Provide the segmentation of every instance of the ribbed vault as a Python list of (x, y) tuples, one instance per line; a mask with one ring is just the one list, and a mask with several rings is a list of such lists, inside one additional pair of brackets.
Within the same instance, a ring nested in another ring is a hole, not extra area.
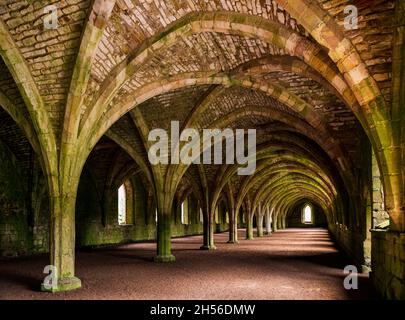
[[(191, 195), (202, 211), (204, 228), (204, 249), (214, 249), (214, 214), (222, 202), (229, 214), (230, 242), (236, 243), (241, 214), (246, 221), (247, 238), (253, 238), (253, 217), (258, 229), (272, 221), (273, 231), (285, 227), (287, 217), (300, 205), (310, 202), (323, 210), (329, 229), (338, 236), (345, 232), (362, 243), (370, 238), (366, 204), (372, 189), (368, 169), (374, 151), (382, 182), (385, 208), (391, 218), (391, 230), (405, 232), (404, 203), (404, 157), (401, 124), (402, 96), (394, 93), (390, 82), (396, 83), (395, 91), (401, 91), (400, 73), (392, 71), (392, 61), (403, 61), (402, 51), (398, 48), (393, 59), (393, 49), (402, 45), (394, 24), (404, 10), (397, 0), (375, 1), (375, 6), (367, 6), (361, 1), (268, 0), (191, 1), (95, 0), (60, 1), (59, 29), (43, 31), (39, 22), (45, 6), (39, 1), (14, 0), (0, 8), (0, 99), (2, 124), (0, 138), (24, 164), (35, 154), (47, 186), (51, 214), (50, 242), (51, 262), (58, 267), (60, 278), (79, 286), (74, 270), (75, 209), (78, 189), (84, 178), (93, 181), (102, 214), (103, 225), (108, 226), (108, 211), (117, 188), (133, 176), (142, 187), (152, 221), (157, 213), (157, 262), (174, 261), (171, 251), (171, 233), (172, 213)], [(202, 135), (203, 129), (256, 129), (256, 171), (251, 176), (239, 176), (237, 164), (150, 164), (147, 152), (154, 143), (148, 140), (149, 131), (158, 128), (169, 130), (171, 121), (178, 121), (181, 129), (193, 128)], [(345, 5), (352, 2), (358, 5), (361, 18), (358, 30), (346, 30), (343, 25)]]

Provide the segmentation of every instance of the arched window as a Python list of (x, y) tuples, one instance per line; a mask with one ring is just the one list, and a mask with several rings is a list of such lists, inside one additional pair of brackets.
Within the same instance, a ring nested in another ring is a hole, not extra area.
[(199, 213), (199, 220), (202, 224), (203, 220), (203, 211), (201, 207), (200, 206)]
[(126, 180), (119, 188), (118, 191), (118, 225), (130, 225), (134, 223), (134, 199), (133, 188), (130, 180)]
[(308, 224), (312, 224), (313, 216), (312, 211), (312, 207), (308, 204), (306, 204), (303, 209), (303, 217), (302, 219), (303, 223)]
[(181, 223), (187, 225), (189, 222), (188, 212), (189, 214), (188, 205), (188, 198), (187, 198), (182, 202), (181, 207)]
[(185, 224), (185, 217), (184, 206), (184, 202), (182, 202), (181, 207), (181, 223), (184, 224)]
[(127, 221), (126, 217), (127, 209), (126, 203), (127, 201), (126, 193), (126, 188), (124, 184), (122, 184), (118, 190), (118, 221), (119, 225), (125, 225)]

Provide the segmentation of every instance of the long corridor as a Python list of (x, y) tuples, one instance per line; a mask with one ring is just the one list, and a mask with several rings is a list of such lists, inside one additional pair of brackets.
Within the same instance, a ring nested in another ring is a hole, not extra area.
[[(54, 294), (39, 292), (39, 285), (44, 276), (42, 271), (48, 260), (47, 255), (32, 257), (2, 260), (0, 264), (0, 298), (5, 299), (235, 299), (368, 299), (373, 297), (368, 275), (359, 274), (359, 290), (345, 290), (343, 286), (343, 268), (351, 262), (336, 249), (327, 231), (323, 229), (286, 229), (265, 237), (252, 240), (240, 240), (239, 244), (227, 244), (228, 233), (215, 234), (217, 250), (211, 251), (199, 251), (202, 241), (201, 236), (173, 239), (173, 252), (176, 257), (176, 262), (172, 264), (156, 264), (152, 262), (156, 247), (155, 243), (138, 243), (109, 248), (81, 251), (77, 253), (77, 274), (83, 281), (83, 288), (79, 290)], [(244, 230), (239, 230), (239, 239), (244, 239)]]

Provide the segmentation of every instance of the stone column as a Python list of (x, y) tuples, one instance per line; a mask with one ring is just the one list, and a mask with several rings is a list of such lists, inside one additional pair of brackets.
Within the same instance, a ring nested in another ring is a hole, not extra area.
[(283, 219), (280, 214), (277, 218), (277, 228), (278, 230), (282, 230), (283, 228), (282, 221)]
[[(388, 164), (391, 170), (386, 170), (385, 177), (386, 181), (391, 179), (391, 184), (390, 191), (385, 193), (385, 201), (390, 220), (390, 225), (388, 230), (376, 230), (372, 231), (371, 256), (371, 278), (377, 291), (383, 299), (405, 300), (405, 260), (402, 255), (405, 249), (405, 233), (404, 190), (405, 162), (405, 116), (404, 112), (405, 102), (405, 4), (404, 0), (396, 0), (395, 7), (396, 15), (394, 33), (392, 71), (392, 108), (391, 110), (393, 130), (393, 134), (397, 133), (401, 133), (401, 144), (398, 143), (397, 148), (391, 144), (395, 140), (390, 137), (391, 147), (387, 148), (387, 152), (399, 152), (402, 148), (402, 164), (399, 156), (393, 158)], [(393, 170), (398, 167), (402, 168), (399, 170)]]
[(203, 245), (199, 248), (202, 250), (215, 250), (216, 248), (214, 244), (214, 212), (212, 213), (209, 212), (204, 215), (203, 230)]
[(256, 216), (257, 226), (257, 236), (260, 238), (264, 236), (263, 227), (263, 215), (261, 211), (262, 210), (259, 210)]
[(237, 215), (235, 211), (236, 210), (232, 210), (230, 217), (229, 224), (229, 239), (228, 243), (238, 243), (238, 236), (237, 231), (238, 233), (237, 222)]
[(265, 218), (266, 234), (269, 235), (270, 235), (272, 231), (271, 228), (271, 219), (270, 210), (271, 209), (267, 208), (265, 214)]
[[(386, 153), (394, 156), (390, 156), (391, 160), (388, 164), (390, 170), (384, 174), (386, 180), (391, 180), (390, 198), (386, 191), (386, 196), (387, 209), (390, 219), (390, 225), (389, 230), (401, 233), (405, 233), (405, 195), (405, 179), (405, 116), (404, 112), (405, 104), (405, 15), (405, 5), (404, 1), (396, 0), (395, 5), (395, 26), (393, 46), (392, 67), (392, 116), (393, 136), (395, 137), (398, 133), (402, 140), (393, 146), (394, 139), (389, 140), (391, 145), (386, 147)], [(402, 149), (402, 157), (399, 156)]]
[(158, 207), (157, 237), (157, 254), (153, 260), (158, 263), (175, 262), (175, 257), (171, 253), (171, 210), (160, 210)]
[(75, 275), (75, 208), (76, 198), (72, 196), (67, 196), (63, 197), (51, 197), (51, 214), (50, 237), (50, 265), (56, 268), (49, 276), (53, 276), (57, 275), (57, 277), (52, 279), (58, 279), (55, 285), (49, 286), (52, 283), (43, 283), (41, 287), (42, 291), (56, 292), (61, 291), (67, 291), (77, 289), (81, 287), (81, 281)]
[(282, 229), (286, 229), (286, 218), (284, 215), (283, 218), (281, 220), (281, 227)]
[(170, 195), (170, 193), (162, 191), (164, 188), (159, 187), (156, 195), (157, 203), (157, 254), (154, 259), (155, 262), (160, 263), (174, 262), (175, 258), (171, 252), (171, 232), (172, 210), (172, 201)]
[(247, 225), (246, 232), (246, 240), (252, 240), (254, 239), (253, 232), (253, 216), (252, 216), (249, 211), (246, 216), (247, 222), (246, 220)]
[(276, 213), (273, 213), (272, 220), (272, 225), (271, 223), (272, 229), (272, 231), (275, 232), (277, 231), (277, 218), (275, 214)]

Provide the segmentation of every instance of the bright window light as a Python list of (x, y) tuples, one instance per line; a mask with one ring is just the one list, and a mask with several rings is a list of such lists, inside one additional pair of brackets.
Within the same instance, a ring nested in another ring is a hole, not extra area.
[(120, 187), (118, 190), (118, 221), (119, 225), (125, 225), (126, 223), (126, 189), (124, 184), (120, 186)]
[(310, 206), (308, 205), (306, 205), (304, 209), (304, 223), (309, 224), (313, 223), (312, 222), (312, 210)]
[(185, 224), (185, 217), (184, 206), (184, 202), (182, 202), (181, 207), (181, 223), (184, 224)]

